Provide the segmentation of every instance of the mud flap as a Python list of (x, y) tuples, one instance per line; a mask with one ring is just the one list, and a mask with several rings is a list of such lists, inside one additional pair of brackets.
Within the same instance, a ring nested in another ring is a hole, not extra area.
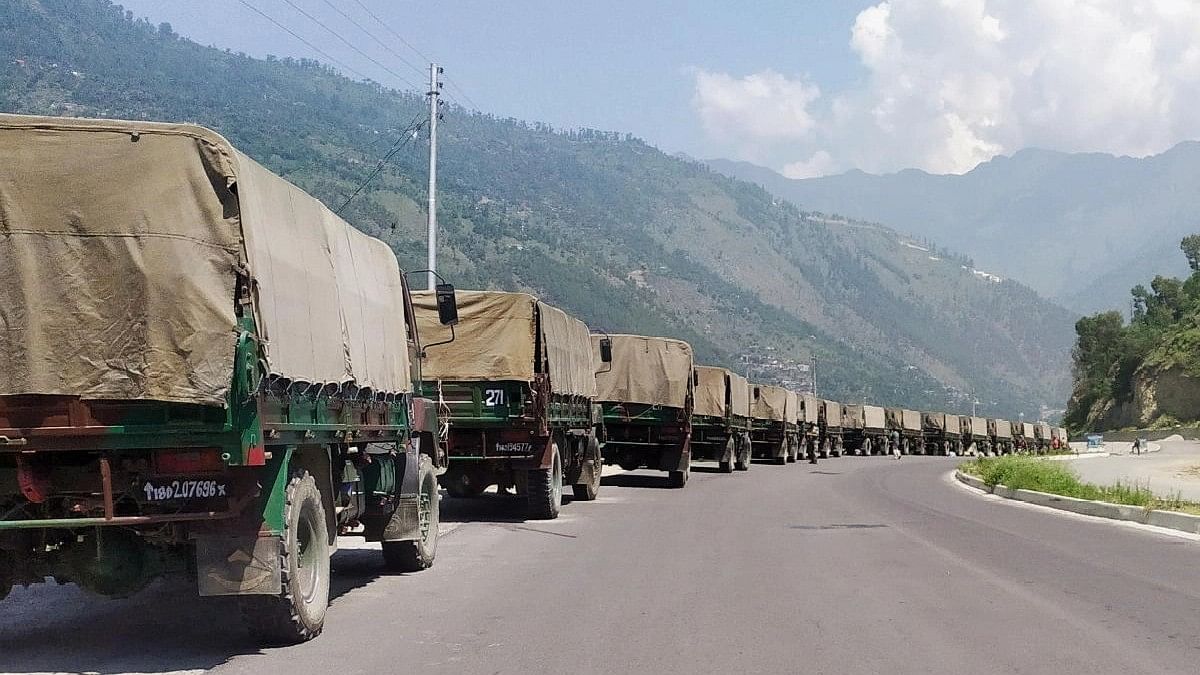
[(412, 541), (420, 539), (419, 503), (419, 497), (414, 496), (400, 498), (396, 508), (382, 534), (382, 541)]
[(281, 537), (274, 535), (257, 536), (199, 535), (194, 537), (199, 595), (203, 597), (234, 595), (278, 595), (282, 592), (281, 581), (280, 558)]
[(658, 469), (665, 471), (688, 471), (690, 463), (690, 444), (682, 444), (664, 447), (660, 454)]

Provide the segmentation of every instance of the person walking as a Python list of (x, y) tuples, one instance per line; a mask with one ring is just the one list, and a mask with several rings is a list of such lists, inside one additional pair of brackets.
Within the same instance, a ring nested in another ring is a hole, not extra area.
[(893, 429), (891, 433), (891, 444), (893, 457), (897, 460), (899, 460), (901, 456), (900, 434), (897, 430)]
[(1133, 453), (1140, 456), (1141, 452), (1141, 438), (1135, 438), (1132, 447)]

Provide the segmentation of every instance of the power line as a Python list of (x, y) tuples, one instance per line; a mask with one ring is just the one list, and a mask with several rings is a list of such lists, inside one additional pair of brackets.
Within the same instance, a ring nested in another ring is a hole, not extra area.
[(425, 124), (426, 120), (419, 120), (422, 113), (418, 113), (400, 135), (389, 149), (381, 158), (372, 172), (356, 188), (353, 192), (334, 213), (340, 214), (383, 169), (386, 164), (416, 136), (416, 132)]
[(368, 30), (352, 17), (335, 4), (329, 0), (321, 0), (328, 6), (335, 11), (369, 37), (404, 64), (420, 75), (424, 76), (425, 71), (412, 63)]
[(411, 49), (426, 62), (433, 62), (433, 59), (423, 53), (410, 43), (375, 14), (359, 0), (354, 0), (357, 5), (361, 8), (378, 23), (382, 26), (403, 44)]
[(347, 71), (365, 80), (370, 78), (352, 67), (327, 53), (264, 12), (246, 0), (237, 0), (242, 4), (292, 36), (304, 44), (317, 53), (323, 56), (330, 62), (338, 65)]
[[(359, 7), (378, 24), (398, 40), (427, 62), (433, 62), (434, 60), (419, 50), (381, 18), (373, 12), (360, 0), (353, 0)], [(381, 40), (373, 35), (334, 5), (330, 0), (322, 0), (332, 7), (348, 20), (403, 62), (413, 68), (419, 73), (424, 73), (424, 71), (414, 66)], [(448, 84), (468, 103), (476, 110), (483, 110), (480, 106), (469, 97), (464, 90), (453, 81), (447, 78)]]
[(282, 0), (288, 5), (335, 37), (351, 49), (409, 86), (419, 91), (419, 87), (405, 77), (394, 70), (375, 59), (321, 21), (294, 3), (290, 0)]

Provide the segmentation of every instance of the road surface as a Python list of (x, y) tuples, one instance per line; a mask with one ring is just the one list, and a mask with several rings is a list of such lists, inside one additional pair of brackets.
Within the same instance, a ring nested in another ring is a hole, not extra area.
[(1196, 673), (1200, 656), (1200, 542), (978, 496), (946, 479), (953, 459), (910, 457), (897, 462), (886, 458), (848, 458), (784, 467), (756, 465), (746, 474), (695, 473), (684, 491), (660, 489), (664, 474), (637, 472), (607, 478), (598, 502), (568, 504), (558, 522), (538, 523), (505, 519), (510, 505), (497, 498), (454, 503), (445, 514), (459, 525), (441, 541), (435, 568), (413, 576), (384, 576), (376, 550), (347, 550), (338, 554), (336, 594), (324, 636), (298, 647), (260, 651), (246, 640), (222, 603), (195, 604), (186, 587), (156, 587), (131, 600), (100, 603), (69, 587), (18, 591), (0, 613), (0, 671), (102, 672), (216, 669), (220, 673), (339, 673), (415, 671), (425, 673), (1060, 673)]
[(1146, 485), (1156, 494), (1167, 496), (1177, 493), (1187, 500), (1200, 501), (1200, 442), (1184, 440), (1163, 440), (1154, 442), (1162, 448), (1158, 451), (1137, 455), (1129, 454), (1129, 444), (1109, 444), (1120, 448), (1120, 452), (1109, 456), (1079, 459), (1070, 462), (1083, 480), (1099, 484), (1112, 484), (1118, 481)]

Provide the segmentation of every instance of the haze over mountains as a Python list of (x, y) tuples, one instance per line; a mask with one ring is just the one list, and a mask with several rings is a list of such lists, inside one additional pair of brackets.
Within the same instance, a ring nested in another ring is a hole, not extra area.
[(707, 163), (722, 173), (754, 182), (808, 210), (836, 213), (886, 224), (918, 237), (928, 238), (972, 257), (978, 268), (1016, 280), (1082, 314), (1111, 308), (1129, 310), (1129, 288), (1158, 274), (1183, 275), (1188, 271), (1177, 248), (1183, 235), (1200, 232), (1200, 143), (1186, 141), (1161, 154), (1140, 159), (1095, 153), (1073, 154), (1033, 149), (995, 158), (962, 175), (935, 175), (912, 169), (885, 175), (871, 175), (858, 171), (813, 179), (790, 179), (758, 165), (714, 159)]
[[(702, 361), (752, 371), (754, 379), (792, 383), (815, 356), (823, 396), (968, 413), (977, 397), (980, 414), (1035, 417), (1042, 406), (1061, 408), (1067, 397), (1072, 315), (1020, 284), (983, 279), (955, 256), (877, 225), (805, 212), (749, 183), (727, 178), (698, 163), (671, 157), (629, 135), (590, 130), (559, 131), (542, 124), (502, 119), (449, 106), (440, 129), (440, 271), (459, 286), (529, 290), (602, 329), (674, 336), (691, 341)], [(313, 60), (261, 59), (197, 44), (160, 25), (137, 20), (106, 0), (10, 0), (0, 5), (0, 111), (194, 122), (216, 129), (247, 153), (336, 208), (369, 176), (388, 147), (398, 148), (371, 184), (341, 213), (351, 224), (390, 243), (408, 270), (425, 267), (425, 154), (422, 140), (404, 132), (426, 111), (424, 97), (347, 79)]]

